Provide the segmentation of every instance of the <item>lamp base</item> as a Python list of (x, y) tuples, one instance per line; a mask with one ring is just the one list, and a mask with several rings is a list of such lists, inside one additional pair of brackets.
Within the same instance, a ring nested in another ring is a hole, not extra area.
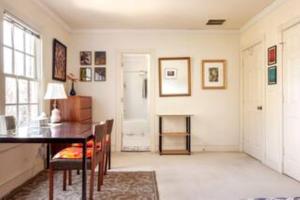
[(51, 113), (51, 115), (50, 119), (51, 123), (57, 123), (61, 122), (61, 118), (60, 111), (56, 108), (54, 108)]

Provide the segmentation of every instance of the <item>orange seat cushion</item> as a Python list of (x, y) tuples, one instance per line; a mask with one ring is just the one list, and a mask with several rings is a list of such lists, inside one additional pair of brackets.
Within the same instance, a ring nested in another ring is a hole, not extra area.
[[(87, 143), (87, 148), (92, 148), (94, 146), (94, 142), (92, 138), (91, 141), (90, 139)], [(82, 147), (82, 144), (80, 143), (73, 143), (72, 146), (75, 147)], [(97, 146), (97, 148), (101, 148), (101, 143), (98, 143)]]
[[(67, 147), (56, 154), (53, 158), (54, 159), (82, 159), (82, 148), (80, 147)], [(93, 148), (87, 148), (86, 155), (87, 158), (91, 158), (93, 155)], [(98, 149), (96, 150), (101, 150), (101, 146), (96, 148)]]

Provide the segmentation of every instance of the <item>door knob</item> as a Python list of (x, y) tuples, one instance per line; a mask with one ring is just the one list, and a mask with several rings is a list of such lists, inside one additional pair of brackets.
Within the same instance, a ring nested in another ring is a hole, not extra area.
[(261, 106), (257, 106), (257, 110), (262, 110), (264, 108)]

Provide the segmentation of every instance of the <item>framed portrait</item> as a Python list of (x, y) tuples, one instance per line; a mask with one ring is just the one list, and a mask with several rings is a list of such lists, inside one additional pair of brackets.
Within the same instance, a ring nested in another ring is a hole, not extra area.
[(90, 51), (81, 51), (80, 54), (80, 64), (83, 65), (91, 65), (92, 63), (92, 52)]
[(159, 87), (160, 97), (164, 97), (185, 96), (191, 96), (191, 74), (190, 57), (169, 57), (167, 58), (159, 58)]
[(80, 81), (87, 82), (93, 81), (92, 80), (92, 68), (88, 67), (81, 67), (80, 70)]
[(52, 75), (52, 79), (64, 82), (66, 81), (66, 77), (67, 55), (67, 47), (56, 39), (54, 39), (53, 42), (53, 60)]
[(94, 70), (94, 80), (97, 81), (106, 81), (106, 68), (104, 67), (95, 67)]
[(106, 52), (104, 51), (96, 51), (95, 54), (95, 65), (106, 65)]
[(165, 79), (176, 79), (177, 75), (177, 69), (171, 68), (166, 68), (165, 71)]
[(226, 72), (226, 61), (224, 60), (203, 60), (202, 63), (202, 88), (205, 89), (226, 89), (226, 81), (227, 83), (226, 77), (227, 79)]
[(277, 84), (277, 66), (270, 66), (272, 67), (268, 67), (268, 85), (272, 85)]
[(268, 49), (268, 65), (273, 65), (277, 63), (277, 46), (276, 45), (269, 48)]

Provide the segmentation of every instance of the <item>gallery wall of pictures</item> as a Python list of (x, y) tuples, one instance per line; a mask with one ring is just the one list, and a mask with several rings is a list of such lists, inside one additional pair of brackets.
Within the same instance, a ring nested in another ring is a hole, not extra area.
[(268, 80), (268, 85), (273, 85), (277, 84), (277, 68), (276, 63), (277, 65), (277, 46), (275, 45), (273, 46), (268, 48)]
[[(80, 71), (80, 81), (85, 82), (100, 81), (106, 81), (106, 52), (104, 51), (94, 51), (96, 52), (88, 51), (80, 51), (80, 66), (81, 64)], [(94, 67), (91, 66), (94, 64)]]
[[(163, 58), (159, 58), (159, 93), (160, 97), (188, 96), (191, 96), (192, 91), (191, 90), (191, 76), (191, 57), (165, 57)], [(216, 59), (212, 60), (203, 60), (201, 66), (201, 76), (199, 75), (202, 85), (202, 89), (209, 90), (226, 89), (227, 83), (227, 61), (223, 59)]]

